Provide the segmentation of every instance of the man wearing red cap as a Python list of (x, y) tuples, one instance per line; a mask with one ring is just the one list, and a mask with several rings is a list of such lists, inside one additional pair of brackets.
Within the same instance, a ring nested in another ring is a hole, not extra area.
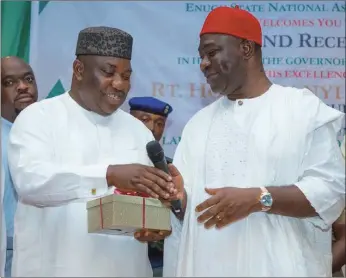
[(173, 161), (182, 174), (185, 186), (185, 195), (183, 201), (185, 212), (183, 221), (173, 218), (173, 234), (165, 241), (164, 275), (183, 277), (238, 277), (242, 276), (271, 277), (287, 276), (296, 277), (331, 277), (331, 225), (338, 218), (345, 206), (345, 174), (344, 163), (336, 141), (336, 134), (341, 127), (344, 114), (322, 103), (313, 93), (306, 89), (300, 89), (272, 84), (265, 74), (261, 54), (262, 36), (261, 27), (257, 19), (247, 11), (238, 8), (220, 7), (210, 12), (205, 21), (200, 34), (199, 52), (202, 59), (201, 68), (213, 92), (220, 93), (222, 97), (200, 111), (187, 123)]

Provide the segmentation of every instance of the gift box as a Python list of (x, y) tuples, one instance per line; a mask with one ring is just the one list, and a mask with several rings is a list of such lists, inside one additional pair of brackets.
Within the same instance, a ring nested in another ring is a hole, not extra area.
[(107, 234), (124, 235), (132, 236), (134, 232), (143, 229), (169, 231), (171, 230), (170, 219), (170, 209), (163, 205), (159, 200), (151, 198), (137, 196), (113, 194), (111, 195), (96, 199), (87, 202), (88, 220), (88, 232), (91, 233)]

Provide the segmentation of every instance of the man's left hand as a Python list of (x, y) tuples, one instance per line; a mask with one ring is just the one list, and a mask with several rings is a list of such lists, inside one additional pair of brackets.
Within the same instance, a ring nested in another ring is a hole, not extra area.
[(151, 231), (144, 229), (141, 230), (136, 232), (135, 232), (134, 236), (138, 241), (143, 242), (151, 242), (158, 241), (162, 240), (171, 234), (171, 231)]
[(196, 212), (200, 212), (205, 211), (197, 219), (199, 223), (204, 223), (205, 228), (210, 228), (214, 226), (221, 228), (232, 223), (245, 218), (252, 213), (261, 210), (259, 199), (261, 192), (260, 188), (246, 188), (224, 187), (225, 188), (205, 189), (205, 190), (211, 197), (197, 206), (196, 208)]

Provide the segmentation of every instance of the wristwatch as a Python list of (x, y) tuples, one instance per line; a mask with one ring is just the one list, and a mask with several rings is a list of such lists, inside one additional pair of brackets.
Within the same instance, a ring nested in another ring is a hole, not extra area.
[(260, 196), (259, 200), (262, 206), (262, 211), (265, 212), (270, 210), (272, 206), (273, 202), (273, 199), (271, 193), (264, 187), (260, 187), (261, 191), (262, 191)]

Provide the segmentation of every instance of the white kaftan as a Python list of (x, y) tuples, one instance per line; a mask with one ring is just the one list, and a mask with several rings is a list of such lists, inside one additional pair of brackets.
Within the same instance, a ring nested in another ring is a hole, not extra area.
[[(106, 171), (109, 164), (141, 163), (147, 165), (151, 164), (146, 152), (146, 143), (154, 139), (151, 133), (139, 120), (119, 109), (107, 118), (82, 109), (67, 93), (57, 97), (41, 101), (30, 106), (21, 113), (16, 120), (10, 133), (8, 154), (10, 170), (19, 198), (18, 208), (15, 217), (14, 252), (12, 274), (16, 277), (63, 277), (68, 276), (91, 277), (121, 277), (130, 276), (135, 277), (152, 276), (152, 272), (147, 254), (147, 244), (140, 243), (132, 237), (122, 236), (87, 234), (87, 218), (86, 201), (112, 192), (108, 188), (106, 180)], [(92, 195), (92, 190), (96, 188), (96, 195)]]
[[(274, 85), (259, 98), (230, 101), (224, 97), (198, 112), (187, 124), (184, 130), (173, 161), (183, 176), (188, 197), (187, 209), (183, 224), (174, 217), (172, 221), (173, 234), (165, 240), (164, 275), (183, 277), (238, 277), (242, 276), (265, 277), (308, 277), (331, 277), (331, 225), (339, 216), (345, 205), (345, 167), (337, 145), (336, 132), (340, 129), (343, 117), (342, 113), (327, 106), (308, 90)], [(300, 219), (259, 212), (220, 230), (214, 228), (207, 230), (196, 219), (198, 215), (194, 208), (209, 197), (204, 191), (205, 187), (225, 187), (230, 186), (241, 187), (280, 186), (296, 184), (303, 192), (319, 214), (319, 217)]]
[(5, 217), (3, 203), (4, 196), (5, 178), (4, 173), (5, 173), (3, 165), (2, 165), (1, 170), (1, 174), (0, 195), (0, 277), (4, 277), (6, 258), (6, 232)]

